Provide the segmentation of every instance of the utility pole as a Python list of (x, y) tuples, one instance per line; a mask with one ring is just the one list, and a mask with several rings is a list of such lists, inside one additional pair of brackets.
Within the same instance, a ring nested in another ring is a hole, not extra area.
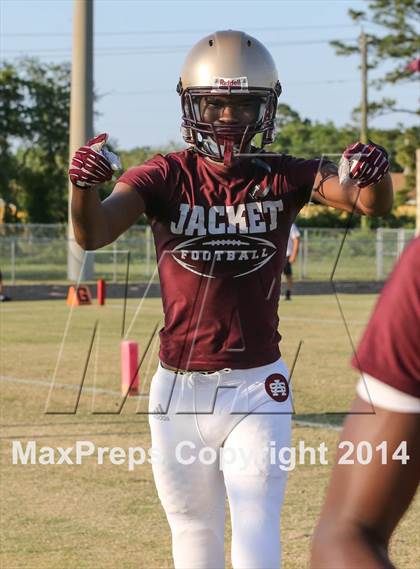
[[(368, 54), (367, 47), (368, 39), (362, 28), (359, 40), (361, 60), (361, 83), (362, 87), (361, 98), (361, 109), (360, 140), (363, 144), (368, 144), (368, 68)], [(365, 230), (368, 228), (368, 220), (366, 216), (361, 216), (361, 228)]]
[(362, 86), (361, 101), (361, 113), (360, 136), (362, 144), (367, 144), (368, 140), (368, 121), (367, 117), (368, 113), (368, 66), (367, 59), (368, 61), (367, 46), (367, 37), (363, 30), (362, 31), (359, 40), (360, 44), (361, 64), (361, 82)]
[[(73, 11), (73, 35), (72, 58), (70, 118), (70, 139), (69, 144), (70, 160), (77, 148), (83, 145), (87, 140), (93, 136), (93, 0), (73, 0), (74, 4)], [(68, 231), (68, 251), (67, 274), (69, 280), (76, 281), (80, 276), (80, 280), (91, 280), (93, 276), (93, 256), (87, 255), (84, 265), (83, 261), (85, 252), (75, 241), (71, 215), (71, 204), (72, 186), (69, 182)], [(79, 273), (83, 266), (83, 274)]]

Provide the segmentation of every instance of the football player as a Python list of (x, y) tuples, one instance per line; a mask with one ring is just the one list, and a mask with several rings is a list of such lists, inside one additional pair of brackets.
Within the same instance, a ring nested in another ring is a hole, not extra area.
[(5, 294), (4, 293), (4, 286), (3, 284), (2, 273), (0, 269), (0, 302), (4, 302), (12, 300), (11, 299), (11, 298)]
[[(311, 567), (315, 569), (348, 569), (356, 567), (374, 569), (390, 569), (394, 567), (388, 556), (388, 546), (392, 534), (415, 494), (420, 478), (420, 236), (408, 245), (380, 297), (352, 363), (362, 374), (357, 387), (357, 398), (343, 428), (342, 441), (348, 441), (339, 453), (340, 460), (334, 470), (321, 516), (314, 536)], [(342, 452), (349, 449), (348, 444), (355, 450), (351, 459), (355, 464), (343, 460)], [(359, 457), (357, 450), (360, 446), (370, 449)]]
[(293, 285), (293, 281), (292, 266), (295, 262), (299, 251), (300, 237), (300, 232), (297, 226), (293, 222), (290, 232), (287, 245), (286, 256), (286, 261), (283, 272), (286, 277), (287, 286), (284, 299), (289, 301), (291, 300), (291, 296)]
[[(174, 564), (179, 569), (219, 569), (224, 567), (224, 531), (226, 494), (229, 502), (232, 525), (232, 563), (234, 568), (278, 568), (280, 563), (280, 515), (287, 473), (272, 457), (273, 448), (289, 447), (292, 409), (287, 369), (279, 351), (278, 302), (290, 228), (301, 208), (312, 198), (319, 203), (367, 215), (382, 215), (389, 211), (393, 199), (387, 154), (373, 144), (355, 143), (343, 153), (341, 182), (335, 165), (322, 159), (310, 160), (266, 153), (263, 148), (273, 140), (276, 110), (281, 88), (273, 58), (258, 40), (242, 32), (229, 30), (213, 33), (197, 43), (187, 55), (177, 88), (182, 106), (182, 133), (188, 148), (164, 156), (160, 155), (122, 174), (110, 196), (101, 203), (96, 187), (113, 176), (112, 158), (103, 153), (107, 135), (100, 135), (76, 151), (69, 173), (73, 185), (72, 212), (76, 241), (89, 251), (109, 244), (146, 213), (155, 238), (165, 320), (160, 335), (160, 363), (151, 384), (149, 421), (153, 447), (163, 458), (152, 463), (156, 487), (171, 529)], [(212, 460), (223, 449), (223, 460)]]

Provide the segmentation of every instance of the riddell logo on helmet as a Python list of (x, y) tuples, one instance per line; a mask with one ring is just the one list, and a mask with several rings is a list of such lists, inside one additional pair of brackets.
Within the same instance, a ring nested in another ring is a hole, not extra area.
[(226, 80), (222, 78), (220, 80), (219, 86), (222, 87), (241, 87), (241, 83), (240, 79), (230, 79)]
[(219, 90), (237, 89), (244, 90), (248, 90), (248, 81), (247, 77), (226, 78), (222, 77), (214, 77), (213, 84), (214, 89)]

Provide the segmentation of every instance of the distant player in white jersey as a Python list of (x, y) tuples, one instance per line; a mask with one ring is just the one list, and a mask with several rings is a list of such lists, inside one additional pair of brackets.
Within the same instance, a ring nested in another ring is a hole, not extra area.
[(0, 272), (0, 302), (10, 301), (11, 299), (10, 297), (5, 294), (4, 293), (4, 289), (1, 269)]
[(299, 247), (300, 239), (301, 234), (296, 224), (292, 224), (288, 239), (286, 255), (287, 258), (283, 273), (286, 277), (287, 286), (285, 294), (285, 300), (291, 300), (291, 296), (293, 285), (292, 265), (296, 260), (299, 251)]

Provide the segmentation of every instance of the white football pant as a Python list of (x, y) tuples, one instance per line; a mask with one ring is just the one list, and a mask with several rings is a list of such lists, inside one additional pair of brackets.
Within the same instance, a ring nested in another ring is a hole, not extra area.
[(278, 569), (280, 565), (280, 516), (287, 475), (275, 458), (282, 447), (290, 447), (292, 406), (290, 396), (283, 403), (272, 399), (265, 387), (265, 380), (274, 373), (289, 377), (284, 361), (280, 360), (265, 366), (244, 370), (226, 370), (204, 374), (199, 372), (175, 373), (160, 366), (153, 378), (150, 392), (149, 415), (153, 452), (157, 457), (153, 462), (153, 471), (157, 490), (171, 529), (174, 564), (176, 569), (224, 569), (224, 534), (226, 494), (229, 502), (232, 527), (232, 564), (234, 569)]

